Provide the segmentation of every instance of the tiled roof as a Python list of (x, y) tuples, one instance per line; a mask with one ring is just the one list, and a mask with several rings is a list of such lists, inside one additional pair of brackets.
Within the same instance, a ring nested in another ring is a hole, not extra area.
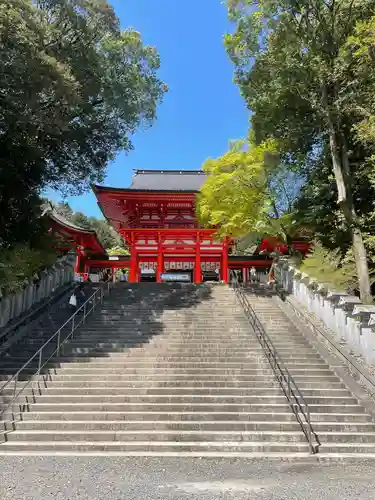
[(67, 220), (67, 219), (60, 214), (54, 210), (53, 210), (48, 213), (48, 215), (51, 219), (64, 226), (75, 231), (96, 236), (96, 234), (95, 230), (87, 229), (76, 225)]
[(206, 176), (203, 171), (153, 170), (136, 170), (133, 176), (130, 189), (138, 190), (173, 191), (199, 191), (206, 178)]
[(81, 244), (85, 246), (89, 249), (95, 252), (100, 253), (106, 253), (103, 246), (99, 240), (95, 230), (87, 229), (73, 224), (61, 215), (54, 210), (49, 210), (44, 213), (50, 218), (50, 220), (56, 223), (58, 228), (61, 228), (62, 231), (66, 230), (68, 234), (72, 234), (73, 239), (81, 245)]

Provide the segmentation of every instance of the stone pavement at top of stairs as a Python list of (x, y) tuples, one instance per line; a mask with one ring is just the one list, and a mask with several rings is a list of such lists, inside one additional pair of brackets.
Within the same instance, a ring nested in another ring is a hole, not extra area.
[(308, 460), (296, 463), (271, 460), (213, 460), (177, 458), (147, 458), (133, 457), (129, 458), (83, 457), (9, 457), (0, 457), (0, 500), (184, 500), (371, 500), (375, 499), (374, 462), (340, 463), (318, 463)]

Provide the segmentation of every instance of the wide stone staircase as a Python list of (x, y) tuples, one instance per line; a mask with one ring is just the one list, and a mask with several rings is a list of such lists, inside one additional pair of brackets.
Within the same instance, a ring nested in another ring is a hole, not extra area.
[[(306, 457), (310, 450), (305, 436), (233, 291), (223, 285), (157, 284), (124, 285), (118, 284), (97, 311), (75, 333), (74, 338), (39, 378), (27, 373), (19, 383), (25, 384), (32, 378), (33, 386), (29, 385), (13, 410), (4, 415), (5, 430), (0, 447), (0, 454), (157, 455), (215, 456), (220, 457), (249, 456)], [(309, 405), (313, 416), (314, 428), (322, 443), (320, 450), (323, 454), (375, 454), (375, 428), (371, 418), (271, 299), (251, 294), (250, 299)], [(2, 367), (4, 377), (13, 372), (16, 362)], [(3, 401), (13, 393), (11, 387), (1, 395)]]

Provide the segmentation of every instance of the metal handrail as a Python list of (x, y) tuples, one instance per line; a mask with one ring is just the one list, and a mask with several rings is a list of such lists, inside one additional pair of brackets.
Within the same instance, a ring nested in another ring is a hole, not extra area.
[[(0, 398), (3, 394), (4, 390), (14, 383), (14, 388), (11, 401), (0, 411), (0, 421), (2, 420), (2, 416), (14, 406), (16, 401), (30, 384), (34, 399), (35, 397), (33, 384), (36, 383), (38, 387), (38, 393), (41, 394), (40, 379), (34, 381), (32, 377), (40, 376), (42, 370), (55, 355), (59, 356), (61, 349), (68, 340), (72, 339), (75, 331), (81, 324), (85, 323), (86, 319), (96, 307), (99, 303), (101, 304), (105, 295), (103, 287), (99, 287), (74, 313), (43, 345), (39, 350), (35, 352), (25, 364), (0, 388)], [(30, 363), (38, 357), (38, 367), (34, 375), (30, 375), (30, 379), (17, 393), (17, 385), (19, 381), (19, 376), (30, 364)], [(49, 355), (47, 359), (43, 361), (43, 351), (56, 339), (56, 347), (52, 354)], [(61, 339), (62, 330), (67, 327), (71, 323), (70, 333)], [(82, 311), (83, 313), (82, 317), (79, 322), (76, 321), (77, 315)], [(108, 281), (107, 288), (107, 293), (109, 293), (112, 284)], [(13, 410), (12, 412), (13, 416), (12, 420), (15, 420)]]
[(315, 455), (319, 451), (320, 441), (312, 426), (310, 409), (303, 395), (273, 344), (245, 294), (235, 274), (231, 272), (231, 283), (242, 306), (249, 322), (255, 332), (269, 362), (277, 380), (279, 383), (298, 422), (308, 442), (310, 453)]

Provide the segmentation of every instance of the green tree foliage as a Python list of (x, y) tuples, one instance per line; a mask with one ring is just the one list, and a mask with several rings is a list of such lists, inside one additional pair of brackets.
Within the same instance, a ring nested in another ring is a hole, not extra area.
[(275, 162), (276, 150), (273, 144), (264, 144), (257, 147), (251, 147), (247, 150), (240, 149), (236, 142), (227, 153), (216, 159), (210, 159), (205, 162), (202, 168), (207, 175), (207, 179), (201, 190), (197, 207), (199, 216), (202, 223), (207, 226), (220, 226), (221, 234), (237, 236), (246, 234), (258, 222), (259, 214), (265, 211), (267, 200), (267, 187), (266, 164)]
[(355, 263), (350, 251), (343, 259), (339, 249), (331, 250), (326, 248), (321, 245), (316, 243), (300, 266), (300, 270), (305, 273), (310, 277), (316, 279), (319, 284), (326, 285), (328, 289), (340, 291), (345, 290), (353, 294), (358, 287), (358, 282)]
[[(330, 156), (324, 150), (311, 167), (294, 207), (297, 225), (305, 224), (311, 231), (315, 238), (329, 249), (340, 248), (343, 257), (351, 246), (351, 237), (346, 225), (342, 212), (337, 204), (337, 186), (332, 172)], [(365, 242), (368, 253), (369, 260), (373, 260), (375, 255), (375, 248), (369, 245), (369, 234), (373, 234), (375, 230), (375, 219), (371, 216), (374, 209), (375, 191), (375, 184), (370, 181), (373, 169), (371, 162), (367, 161), (368, 153), (358, 144), (351, 146), (353, 172), (352, 179), (352, 186), (357, 212), (361, 220), (361, 227), (364, 233)]]
[(120, 246), (115, 246), (113, 247), (108, 249), (107, 251), (108, 255), (114, 255), (112, 256), (123, 255), (129, 255), (129, 253), (128, 249), (125, 248)]
[(33, 237), (28, 244), (15, 244), (11, 249), (7, 248), (0, 248), (0, 295), (15, 292), (21, 290), (34, 274), (45, 268), (50, 268), (56, 261), (59, 256), (54, 249), (56, 245), (52, 235), (48, 232), (49, 224), (45, 217), (38, 220), (39, 231), (33, 235)]
[(215, 160), (207, 160), (202, 167), (208, 177), (202, 188), (198, 204), (198, 213), (203, 224), (210, 226), (219, 226), (222, 234), (242, 237), (237, 250), (241, 252), (255, 245), (256, 241), (268, 236), (274, 236), (291, 246), (293, 237), (297, 235), (301, 227), (297, 226), (293, 210), (294, 203), (299, 192), (302, 180), (301, 176), (280, 160), (275, 141), (269, 141), (257, 147), (249, 141), (243, 141), (232, 143), (229, 152)]
[(367, 261), (362, 231), (362, 220), (358, 211), (352, 182), (357, 165), (353, 160), (348, 140), (363, 121), (363, 116), (353, 101), (365, 103), (372, 109), (375, 99), (368, 72), (358, 70), (358, 51), (348, 51), (348, 44), (357, 43), (350, 38), (360, 30), (360, 23), (372, 16), (375, 6), (374, 0), (355, 2), (351, 0), (301, 0), (297, 1), (265, 0), (256, 3), (250, 0), (227, 0), (229, 15), (236, 26), (234, 34), (225, 36), (226, 47), (236, 67), (236, 79), (249, 108), (253, 111), (252, 124), (257, 141), (261, 142), (269, 138), (276, 139), (282, 152), (297, 165), (304, 165), (307, 169), (326, 148), (330, 156), (331, 170), (336, 186), (336, 202), (342, 216), (342, 223), (352, 242), (362, 298), (366, 299), (371, 294)]
[(0, 286), (1, 294), (6, 294), (16, 292), (22, 289), (27, 282), (31, 279), (34, 274), (45, 268), (51, 268), (56, 261), (58, 256), (51, 248), (47, 249), (34, 249), (27, 245), (17, 245), (11, 250), (5, 250), (1, 252), (0, 271)]
[[(156, 117), (156, 108), (167, 88), (157, 77), (159, 58), (155, 48), (143, 44), (139, 33), (132, 29), (120, 30), (119, 21), (110, 5), (104, 0), (8, 0), (0, 4), (0, 142), (0, 245), (11, 245), (18, 241), (28, 241), (32, 215), (38, 211), (38, 195), (46, 186), (80, 192), (94, 182), (101, 182), (108, 163), (119, 150), (132, 150), (131, 136), (139, 126), (151, 124)], [(13, 236), (16, 226), (21, 226), (23, 233)]]
[(351, 75), (350, 90), (347, 94), (346, 99), (342, 101), (345, 109), (348, 113), (353, 113), (358, 119), (353, 127), (356, 137), (359, 141), (372, 148), (375, 146), (375, 100), (374, 96), (375, 88), (375, 19), (374, 11), (372, 17), (358, 21), (353, 32), (348, 38), (346, 45), (341, 49), (341, 56), (347, 71)]

